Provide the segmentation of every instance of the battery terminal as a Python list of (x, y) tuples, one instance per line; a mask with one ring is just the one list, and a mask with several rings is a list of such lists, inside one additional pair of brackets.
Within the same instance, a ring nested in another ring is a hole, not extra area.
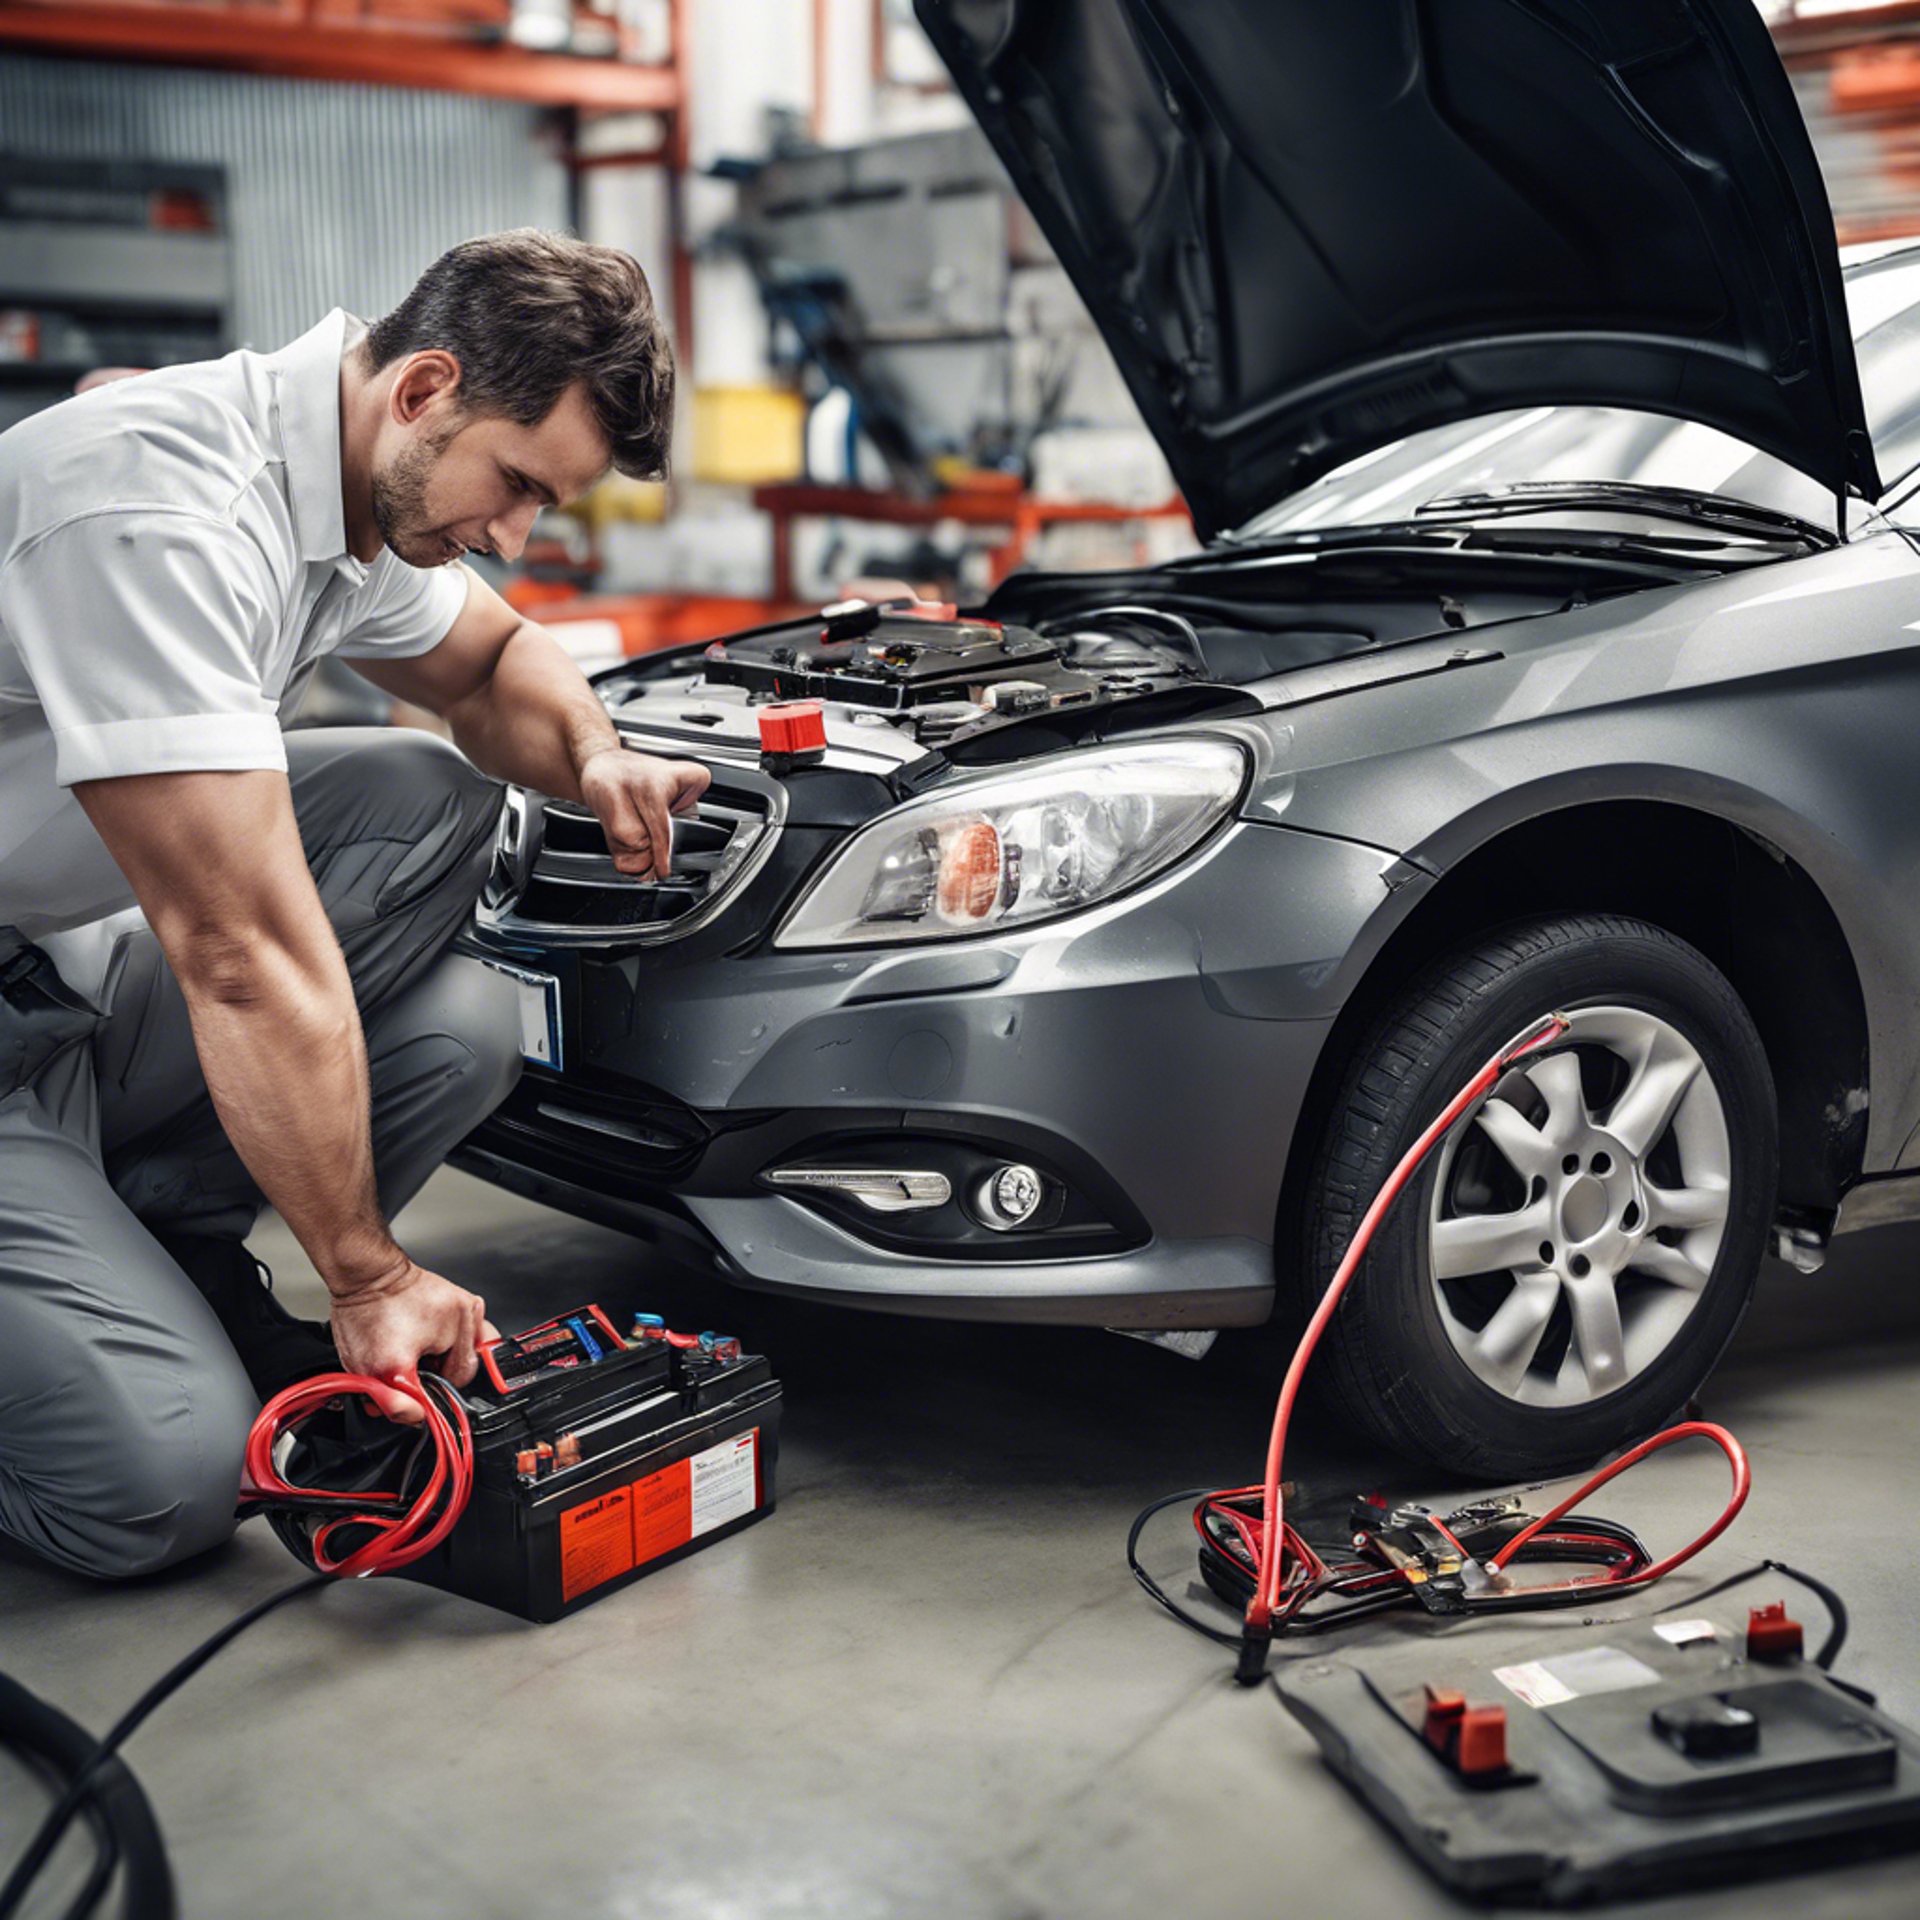
[(1789, 1616), (1784, 1600), (1750, 1609), (1746, 1648), (1747, 1657), (1753, 1661), (1774, 1662), (1802, 1658), (1804, 1651), (1804, 1633), (1801, 1624)]
[(1464, 1693), (1427, 1686), (1425, 1696), (1422, 1735), (1427, 1745), (1468, 1784), (1488, 1785), (1505, 1783), (1514, 1774), (1508, 1758), (1506, 1712), (1501, 1706), (1470, 1707)]

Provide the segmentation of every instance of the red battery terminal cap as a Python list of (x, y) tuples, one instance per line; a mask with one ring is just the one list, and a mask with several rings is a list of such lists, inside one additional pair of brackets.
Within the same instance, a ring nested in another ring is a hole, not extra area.
[(1475, 1778), (1504, 1773), (1508, 1767), (1507, 1744), (1507, 1718), (1503, 1706), (1468, 1708), (1461, 1718), (1454, 1762), (1462, 1777)]
[(1804, 1650), (1804, 1635), (1802, 1625), (1788, 1616), (1785, 1601), (1777, 1601), (1768, 1605), (1751, 1609), (1747, 1637), (1747, 1658), (1759, 1661), (1778, 1661), (1802, 1657)]
[(697, 1335), (667, 1331), (664, 1335), (666, 1342), (671, 1346), (681, 1350), (685, 1350), (699, 1347), (701, 1343)]
[(762, 752), (767, 753), (794, 754), (825, 750), (827, 742), (823, 708), (819, 702), (807, 701), (769, 707), (762, 710), (758, 720)]
[(1443, 1752), (1456, 1732), (1458, 1724), (1467, 1709), (1464, 1693), (1439, 1689), (1429, 1684), (1425, 1690), (1425, 1717), (1422, 1731), (1426, 1742)]
[(1423, 1733), (1426, 1743), (1465, 1779), (1486, 1778), (1505, 1773), (1508, 1767), (1506, 1714), (1503, 1706), (1469, 1707), (1463, 1693), (1427, 1686)]

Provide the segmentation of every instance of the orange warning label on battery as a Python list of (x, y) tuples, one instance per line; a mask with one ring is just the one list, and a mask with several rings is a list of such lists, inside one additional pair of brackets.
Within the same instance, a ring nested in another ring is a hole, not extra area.
[(641, 1565), (688, 1542), (692, 1535), (692, 1497), (691, 1462), (683, 1459), (637, 1481), (624, 1491), (632, 1497), (631, 1538), (632, 1564)]
[(632, 1483), (633, 1565), (642, 1565), (755, 1510), (761, 1502), (759, 1431), (756, 1427)]
[(635, 1563), (632, 1506), (633, 1488), (622, 1487), (563, 1512), (559, 1520), (562, 1590), (565, 1602), (632, 1569)]
[(763, 1500), (757, 1427), (563, 1512), (559, 1520), (562, 1595), (565, 1602), (755, 1511)]

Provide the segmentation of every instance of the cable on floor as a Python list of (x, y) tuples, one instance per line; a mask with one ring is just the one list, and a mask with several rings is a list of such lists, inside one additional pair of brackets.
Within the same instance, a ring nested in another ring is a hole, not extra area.
[[(148, 1717), (235, 1638), (287, 1602), (336, 1582), (396, 1571), (434, 1550), (452, 1530), (472, 1493), (474, 1446), (460, 1394), (437, 1375), (400, 1374), (391, 1382), (334, 1372), (298, 1382), (266, 1403), (249, 1434), (243, 1504), (268, 1508), (284, 1542), (316, 1571), (264, 1598), (206, 1638), (153, 1683), (97, 1743), (59, 1710), (0, 1674), (0, 1743), (55, 1782), (59, 1795), (0, 1890), (0, 1920), (13, 1920), (75, 1818), (84, 1818), (94, 1834), (95, 1859), (64, 1920), (89, 1920), (118, 1880), (120, 1920), (175, 1920), (177, 1905), (170, 1867), (149, 1801), (118, 1750)], [(329, 1488), (290, 1481), (283, 1472), (289, 1439), (316, 1418), (390, 1387), (409, 1395), (421, 1409), (421, 1431), (411, 1438), (402, 1429), (392, 1439), (402, 1463), (393, 1488)]]
[[(1491, 1614), (1594, 1602), (1651, 1585), (1693, 1558), (1726, 1530), (1749, 1497), (1751, 1471), (1738, 1439), (1714, 1422), (1686, 1421), (1655, 1435), (1592, 1474), (1545, 1515), (1529, 1519), (1510, 1501), (1480, 1501), (1444, 1517), (1419, 1509), (1355, 1513), (1355, 1529), (1337, 1543), (1314, 1544), (1286, 1518), (1283, 1475), (1287, 1439), (1305, 1371), (1382, 1222), (1430, 1153), (1522, 1059), (1551, 1045), (1571, 1029), (1566, 1016), (1555, 1012), (1485, 1063), (1402, 1156), (1367, 1208), (1291, 1358), (1278, 1396), (1262, 1483), (1165, 1497), (1142, 1511), (1127, 1537), (1127, 1563), (1144, 1591), (1182, 1624), (1238, 1651), (1236, 1678), (1248, 1686), (1261, 1680), (1275, 1633), (1317, 1633), (1396, 1606), (1418, 1603), (1439, 1614)], [(1679, 1549), (1656, 1559), (1632, 1533), (1612, 1522), (1574, 1512), (1589, 1495), (1656, 1452), (1692, 1439), (1706, 1440), (1726, 1455), (1731, 1479), (1728, 1500), (1710, 1525)], [(1156, 1513), (1193, 1498), (1202, 1578), (1217, 1596), (1242, 1610), (1240, 1631), (1229, 1635), (1176, 1604), (1143, 1569), (1137, 1554), (1141, 1532)], [(1595, 1564), (1599, 1572), (1521, 1584), (1508, 1571), (1517, 1564)]]

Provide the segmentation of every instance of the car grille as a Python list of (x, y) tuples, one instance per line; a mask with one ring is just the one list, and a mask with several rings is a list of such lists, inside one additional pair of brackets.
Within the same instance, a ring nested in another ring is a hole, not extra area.
[(771, 852), (784, 810), (784, 796), (776, 784), (732, 769), (703, 795), (694, 814), (674, 819), (671, 872), (665, 881), (642, 880), (617, 871), (597, 818), (584, 807), (516, 789), (510, 791), (497, 838), (493, 867), (477, 907), (480, 924), (504, 934), (527, 936), (552, 944), (600, 942), (611, 936), (642, 943), (676, 939), (711, 921)]

